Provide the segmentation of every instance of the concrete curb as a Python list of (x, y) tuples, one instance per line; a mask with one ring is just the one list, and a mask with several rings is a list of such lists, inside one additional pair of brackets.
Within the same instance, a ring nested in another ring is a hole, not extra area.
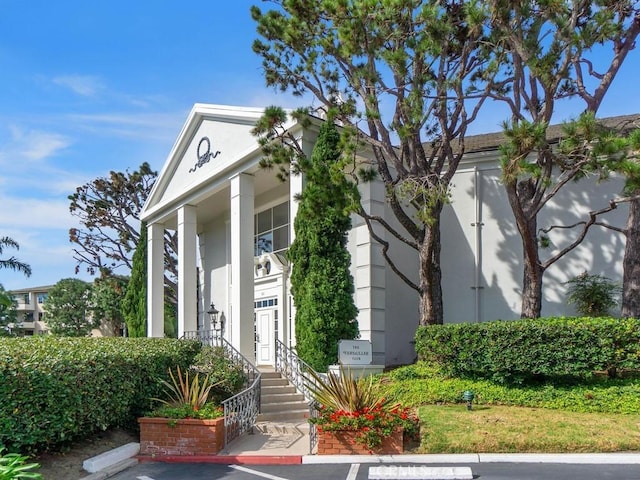
[(510, 454), (435, 454), (409, 455), (321, 455), (308, 455), (302, 457), (302, 464), (342, 463), (347, 464), (357, 463), (366, 464), (389, 464), (393, 463), (416, 464), (467, 464), (490, 463), (545, 463), (568, 464), (640, 464), (640, 453), (607, 453), (551, 454), (520, 453)]
[(261, 465), (326, 464), (463, 464), (496, 463), (545, 463), (568, 464), (640, 464), (640, 453), (546, 454), (450, 454), (390, 455), (246, 455), (186, 456), (137, 456), (139, 462), (198, 463)]
[(165, 463), (204, 463), (232, 465), (291, 465), (303, 463), (301, 455), (235, 455), (187, 456), (156, 455), (154, 456), (138, 456), (137, 458), (140, 463), (158, 462)]

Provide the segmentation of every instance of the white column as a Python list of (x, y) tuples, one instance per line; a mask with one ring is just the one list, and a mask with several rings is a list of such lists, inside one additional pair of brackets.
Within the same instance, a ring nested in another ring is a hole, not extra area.
[(298, 210), (299, 202), (296, 198), (301, 194), (303, 189), (304, 177), (302, 173), (296, 175), (292, 173), (289, 177), (289, 218), (290, 222), (289, 226), (290, 232), (290, 243), (292, 243), (295, 237), (294, 222)]
[(252, 176), (247, 174), (239, 174), (231, 179), (230, 185), (231, 221), (231, 275), (232, 279), (230, 320), (231, 326), (231, 342), (243, 355), (251, 361), (255, 361), (254, 348), (254, 277), (253, 273), (254, 213), (254, 180)]
[[(295, 308), (293, 301), (289, 304), (290, 283), (289, 278), (290, 278), (291, 266), (289, 266), (286, 276), (286, 285), (283, 296), (283, 318), (281, 319), (282, 331), (286, 333), (282, 341), (287, 345), (296, 345), (295, 330)], [(295, 236), (294, 221), (298, 211), (299, 203), (298, 196), (302, 193), (304, 186), (304, 175), (300, 173), (296, 175), (292, 173), (289, 177), (289, 238), (290, 244), (294, 242)], [(290, 325), (289, 321), (289, 316), (293, 317)]]
[(152, 223), (147, 226), (147, 337), (164, 337), (164, 225), (159, 223)]
[(178, 209), (177, 231), (178, 237), (178, 338), (182, 337), (185, 331), (197, 331), (197, 325), (196, 256), (197, 214), (197, 207), (189, 205), (184, 205)]

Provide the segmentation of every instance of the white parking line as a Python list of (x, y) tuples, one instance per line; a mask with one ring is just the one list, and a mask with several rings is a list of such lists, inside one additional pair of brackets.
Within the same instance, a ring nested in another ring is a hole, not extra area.
[(150, 477), (146, 476), (142, 475), (144, 476), (140, 476), (136, 477), (137, 479), (138, 480), (155, 480)]
[(282, 477), (277, 476), (250, 469), (237, 465), (229, 465), (229, 467), (240, 471), (254, 475), (272, 480), (289, 480)]
[(359, 470), (360, 464), (352, 464), (348, 473), (346, 480), (356, 480), (357, 475)]

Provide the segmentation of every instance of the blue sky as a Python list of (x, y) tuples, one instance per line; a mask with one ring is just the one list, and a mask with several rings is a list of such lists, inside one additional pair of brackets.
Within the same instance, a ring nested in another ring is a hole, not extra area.
[[(77, 223), (69, 213), (67, 196), (77, 187), (112, 170), (136, 169), (145, 160), (159, 172), (194, 102), (246, 106), (293, 105), (292, 99), (265, 87), (259, 59), (250, 49), (256, 34), (248, 9), (260, 0), (189, 0), (183, 1), (63, 0), (0, 0), (0, 236), (9, 236), (20, 243), (20, 251), (5, 250), (2, 259), (14, 254), (32, 266), (32, 277), (0, 269), (0, 282), (7, 290), (50, 284), (74, 275), (75, 264), (67, 230)], [(639, 51), (633, 51), (600, 111), (601, 117), (640, 112), (640, 97), (637, 93)], [(499, 116), (489, 114), (473, 134), (499, 130)]]

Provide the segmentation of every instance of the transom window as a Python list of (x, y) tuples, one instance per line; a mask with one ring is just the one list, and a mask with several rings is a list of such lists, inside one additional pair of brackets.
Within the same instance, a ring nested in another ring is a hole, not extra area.
[(274, 297), (269, 299), (259, 300), (254, 302), (254, 309), (273, 307), (278, 305), (278, 299)]
[(258, 256), (264, 253), (280, 252), (286, 250), (289, 246), (289, 202), (287, 201), (272, 208), (262, 211), (255, 215), (254, 220), (254, 229), (255, 233), (254, 244), (254, 255)]

